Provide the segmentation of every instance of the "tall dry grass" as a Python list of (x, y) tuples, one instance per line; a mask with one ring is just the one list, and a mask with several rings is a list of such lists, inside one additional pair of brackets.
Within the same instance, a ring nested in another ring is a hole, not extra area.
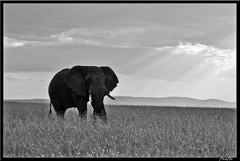
[(126, 106), (122, 105), (116, 106), (106, 106), (108, 117), (109, 127), (102, 127), (100, 121), (95, 128), (90, 119), (91, 107), (87, 108), (90, 110), (88, 119), (85, 123), (80, 120), (76, 109), (67, 110), (64, 121), (60, 120), (54, 115), (49, 118), (48, 116), (49, 104), (9, 102), (4, 102), (3, 137), (3, 157), (236, 157), (236, 109), (200, 108), (161, 107), (135, 106)]

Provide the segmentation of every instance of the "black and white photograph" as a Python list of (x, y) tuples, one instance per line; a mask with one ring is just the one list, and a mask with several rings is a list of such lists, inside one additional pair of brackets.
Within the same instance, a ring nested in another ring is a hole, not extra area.
[(231, 160), (237, 156), (236, 68), (237, 3), (231, 3), (85, 3), (39, 3), (2, 3), (3, 34), (3, 62), (2, 147), (2, 158), (122, 158), (153, 158), (219, 158), (219, 160)]

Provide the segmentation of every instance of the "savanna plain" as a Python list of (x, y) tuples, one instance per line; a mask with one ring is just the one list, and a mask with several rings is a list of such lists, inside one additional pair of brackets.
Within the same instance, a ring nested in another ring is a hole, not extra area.
[(108, 116), (108, 126), (103, 126), (99, 120), (96, 127), (92, 125), (91, 117), (92, 113), (92, 107), (88, 106), (88, 116), (87, 121), (81, 121), (76, 108), (68, 109), (65, 115), (65, 119), (61, 120), (56, 117), (55, 112), (50, 116), (48, 116), (49, 108), (49, 103), (39, 103), (4, 101), (3, 106), (3, 157), (236, 157), (236, 151), (237, 147), (236, 138), (237, 134), (236, 127), (236, 109), (218, 108), (171, 107), (120, 105), (105, 105)]

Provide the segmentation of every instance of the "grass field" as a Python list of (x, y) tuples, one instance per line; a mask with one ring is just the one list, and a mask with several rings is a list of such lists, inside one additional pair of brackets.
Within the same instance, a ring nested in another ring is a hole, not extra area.
[(59, 120), (55, 114), (48, 118), (49, 104), (41, 103), (30, 103), (5, 101), (3, 109), (3, 157), (236, 157), (236, 151), (237, 147), (236, 138), (237, 134), (236, 125), (236, 109), (200, 108), (161, 107), (135, 106), (123, 106), (125, 105), (106, 106), (108, 117), (109, 127), (102, 127), (100, 122), (96, 128), (93, 126), (90, 118), (92, 111), (91, 107), (88, 107), (88, 118), (86, 122), (80, 122), (76, 108), (68, 109), (64, 121)]

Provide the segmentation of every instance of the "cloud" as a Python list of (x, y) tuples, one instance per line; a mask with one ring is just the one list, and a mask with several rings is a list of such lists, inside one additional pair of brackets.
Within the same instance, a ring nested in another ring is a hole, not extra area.
[(190, 43), (179, 43), (179, 45), (154, 48), (149, 48), (149, 50), (145, 50), (145, 53), (140, 54), (134, 59), (129, 62), (129, 64), (125, 63), (122, 71), (124, 74), (133, 75), (137, 78), (141, 79), (144, 78), (150, 78), (162, 80), (173, 81), (198, 81), (212, 79), (217, 79), (224, 78), (232, 80), (236, 79), (236, 75), (234, 70), (236, 70), (236, 50), (230, 50), (220, 49), (212, 46), (208, 46), (203, 44), (198, 43), (194, 44)]
[(12, 47), (18, 47), (23, 46), (26, 44), (23, 42), (15, 39), (11, 39), (7, 37), (4, 37), (4, 46), (5, 48)]
[[(102, 45), (114, 47), (150, 47), (173, 46), (178, 45), (179, 42), (190, 42), (203, 44), (220, 48), (229, 49), (234, 49), (236, 42), (236, 9), (235, 5), (198, 5), (181, 5), (177, 4), (171, 5), (167, 4), (151, 5), (136, 4), (132, 5), (126, 4), (118, 6), (113, 4), (105, 5), (96, 4), (90, 5), (86, 4), (62, 5), (54, 5), (50, 4), (42, 5), (9, 4), (4, 6), (4, 34), (9, 37), (7, 34), (23, 34), (23, 36), (45, 36), (47, 35), (49, 40), (53, 39), (56, 41), (45, 43), (45, 40), (31, 45), (62, 45), (68, 43), (91, 45)], [(30, 43), (19, 42), (7, 46), (10, 47), (30, 46)], [(32, 41), (28, 39), (27, 41)]]
[[(137, 45), (133, 41), (127, 45), (120, 42), (110, 42), (110, 39), (117, 39), (129, 34), (130, 34), (133, 40), (140, 34), (146, 34), (146, 29), (143, 30), (136, 27), (137, 28), (124, 28), (126, 29), (115, 28), (111, 30), (105, 30), (98, 28), (94, 28), (93, 30), (87, 29), (86, 30), (80, 29), (68, 30), (64, 32), (50, 36), (48, 41), (45, 42), (37, 41), (32, 42), (28, 40), (20, 40), (4, 37), (8, 44), (23, 42), (27, 48), (21, 48), (21, 50), (13, 50), (6, 52), (5, 70), (13, 72), (17, 70), (30, 71), (51, 71), (75, 64), (98, 65), (109, 64), (117, 67), (119, 72), (123, 74), (132, 75), (139, 78), (150, 78), (171, 81), (183, 80), (186, 81), (207, 79), (214, 78), (224, 78), (234, 80), (236, 77), (236, 50), (226, 49), (220, 49), (216, 47), (199, 43), (181, 42), (177, 45), (161, 46), (156, 47)], [(32, 47), (41, 47), (40, 50)], [(47, 59), (50, 63), (46, 62)]]
[(234, 50), (226, 49), (220, 49), (215, 47), (202, 44), (198, 43), (195, 44), (191, 43), (186, 43), (180, 42), (178, 46), (177, 46), (173, 52), (177, 54), (190, 54), (195, 55), (197, 54), (207, 56), (212, 56), (227, 57), (231, 56), (232, 53), (228, 53)]
[(13, 81), (18, 82), (22, 81), (27, 82), (31, 81), (32, 82), (42, 82), (47, 80), (42, 77), (48, 75), (48, 73), (42, 73), (36, 72), (38, 73), (34, 72), (32, 73), (26, 72), (24, 72), (19, 73), (4, 73), (4, 77), (5, 81)]
[(134, 40), (139, 33), (140, 35), (143, 31), (144, 33), (144, 28), (136, 27), (125, 27), (109, 28), (105, 28), (98, 27), (94, 28), (75, 28), (67, 30), (66, 31), (50, 35), (49, 37), (38, 37), (31, 35), (27, 36), (23, 36), (15, 34), (12, 38), (5, 36), (4, 39), (4, 46), (5, 48), (22, 47), (31, 47), (52, 46), (59, 46), (72, 44), (75, 45), (101, 46), (105, 47), (122, 48), (129, 48), (140, 47), (134, 45)]
[[(216, 26), (214, 22), (205, 22), (193, 24), (192, 20), (190, 19), (183, 20), (177, 23), (170, 21), (165, 18), (161, 17), (162, 21), (162, 24), (157, 21), (154, 23), (150, 21), (137, 25), (127, 25), (124, 21), (122, 25), (112, 26), (84, 27), (67, 28), (61, 31), (57, 30), (51, 34), (46, 33), (45, 35), (37, 36), (33, 34), (31, 35), (26, 35), (16, 34), (12, 37), (7, 34), (4, 40), (5, 47), (27, 47), (68, 45), (71, 44), (78, 45), (101, 46), (119, 48), (155, 48), (167, 46), (173, 46), (180, 45), (177, 52), (183, 51), (190, 53), (190, 52), (195, 53), (200, 52), (204, 50), (202, 44), (209, 46), (214, 46), (219, 49), (221, 45), (226, 49), (234, 49), (235, 40), (234, 36), (236, 32), (234, 28), (229, 26), (233, 26), (234, 22), (230, 21), (225, 27)], [(225, 19), (218, 19), (217, 24), (221, 22), (225, 22)], [(192, 44), (187, 44), (187, 42), (195, 43), (194, 48)], [(183, 44), (179, 44), (179, 42), (183, 42)], [(186, 21), (186, 23), (181, 23)], [(194, 50), (196, 51), (189, 51)]]
[[(194, 54), (192, 55), (198, 54), (203, 51), (207, 49), (208, 47), (206, 45), (200, 44), (198, 43), (194, 45), (190, 43), (183, 44), (181, 41), (178, 46), (177, 46), (173, 52), (177, 54)], [(212, 54), (208, 53), (206, 54), (210, 54), (210, 55)]]
[(6, 49), (11, 48), (26, 47), (36, 47), (43, 46), (52, 45), (55, 43), (48, 41), (50, 42), (37, 41), (33, 40), (32, 41), (30, 36), (30, 38), (28, 37), (15, 38), (11, 38), (4, 36), (4, 48)]
[(145, 32), (145, 28), (141, 27), (94, 27), (92, 28), (75, 28), (67, 30), (58, 34), (51, 35), (51, 37), (55, 37), (59, 39), (60, 42), (71, 42), (76, 44), (97, 45), (113, 47), (135, 47), (134, 42), (137, 36)]
[[(186, 43), (186, 44), (181, 43), (175, 48), (174, 53), (179, 54), (185, 54), (200, 55), (201, 57), (201, 62), (194, 67), (204, 69), (207, 65), (209, 69), (210, 70), (214, 68), (214, 72), (211, 77), (220, 76), (220, 77), (224, 76), (224, 75), (229, 72), (233, 74), (231, 74), (232, 79), (234, 77), (236, 78), (236, 75), (234, 76), (234, 71), (231, 70), (236, 69), (236, 50), (224, 49), (219, 49), (212, 46), (209, 46), (197, 43), (197, 44)], [(225, 75), (228, 76), (228, 75), (229, 74)]]
[[(194, 66), (196, 71), (201, 72), (199, 71), (206, 70), (207, 67), (209, 71), (206, 72), (212, 71), (211, 75), (208, 77), (224, 77), (232, 79), (236, 79), (236, 71), (235, 73), (236, 67), (236, 50), (225, 49), (221, 49), (211, 46), (209, 46), (197, 43), (196, 44), (188, 43), (180, 43), (174, 50), (173, 52), (177, 54), (182, 54), (195, 55), (199, 57), (200, 62)], [(230, 73), (232, 74), (227, 74)]]
[(12, 81), (19, 81), (24, 79), (22, 78), (20, 78), (13, 75), (8, 75), (10, 74), (6, 75), (5, 74), (5, 78), (4, 76), (5, 80)]

